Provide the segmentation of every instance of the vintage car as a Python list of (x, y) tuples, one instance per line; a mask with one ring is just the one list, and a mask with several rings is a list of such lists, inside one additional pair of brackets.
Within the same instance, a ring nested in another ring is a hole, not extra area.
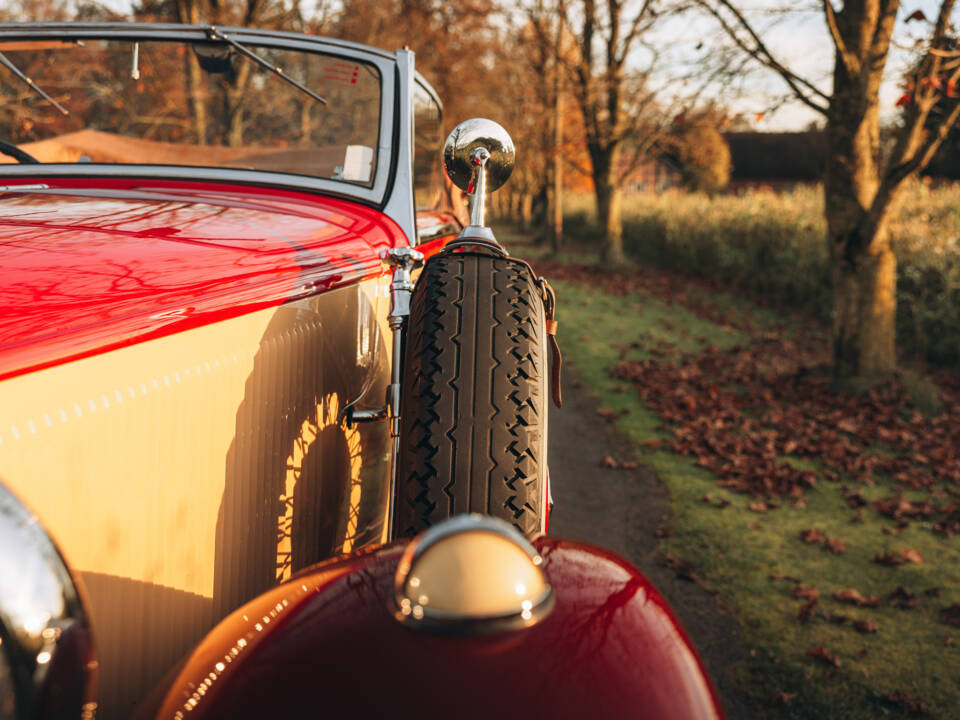
[[(553, 291), (527, 264), (508, 255), (484, 222), (484, 197), (508, 180), (515, 148), (500, 125), (479, 118), (459, 124), (442, 145), (441, 104), (407, 50), (391, 53), (336, 40), (274, 31), (177, 24), (0, 24), (0, 535), (0, 719), (356, 716), (714, 718), (722, 712), (691, 645), (656, 589), (628, 562), (598, 548), (548, 536), (547, 400), (560, 401)], [(440, 168), (473, 199), (469, 225), (458, 222)]]

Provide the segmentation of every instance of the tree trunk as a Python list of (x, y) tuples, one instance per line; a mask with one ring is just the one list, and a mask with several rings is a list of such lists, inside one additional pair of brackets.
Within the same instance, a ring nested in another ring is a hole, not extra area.
[(837, 377), (844, 378), (855, 377), (878, 378), (892, 373), (896, 367), (895, 343), (896, 285), (896, 258), (888, 242), (875, 243), (876, 251), (861, 253), (850, 261), (835, 262), (833, 272), (835, 313), (834, 318), (834, 370)]
[(624, 265), (626, 261), (623, 251), (621, 205), (622, 195), (621, 188), (614, 182), (611, 171), (598, 176), (595, 171), (594, 178), (598, 222), (602, 237), (602, 259), (605, 265)]
[(895, 371), (896, 262), (887, 231), (887, 219), (893, 200), (881, 209), (873, 207), (878, 189), (879, 121), (876, 94), (863, 86), (861, 77), (849, 77), (838, 59), (834, 79), (835, 87), (827, 129), (827, 148), (824, 181), (825, 205), (834, 290), (834, 373), (839, 378), (861, 377), (870, 378), (881, 377)]
[[(188, 52), (184, 55), (186, 67), (187, 90), (190, 100), (190, 104), (194, 121), (194, 128), (197, 144), (202, 146), (207, 144), (207, 107), (203, 92), (204, 79), (198, 62), (192, 53)], [(177, 6), (180, 22), (196, 25), (200, 23), (200, 13), (196, 0), (179, 0)]]
[(563, 171), (561, 151), (563, 140), (562, 96), (559, 80), (559, 70), (554, 70), (557, 77), (555, 87), (554, 130), (554, 141), (552, 171), (553, 188), (551, 197), (552, 220), (551, 224), (552, 248), (554, 253), (560, 253), (563, 241)]
[(531, 228), (533, 216), (533, 202), (534, 198), (532, 193), (528, 192), (522, 194), (521, 209), (521, 231), (527, 231)]

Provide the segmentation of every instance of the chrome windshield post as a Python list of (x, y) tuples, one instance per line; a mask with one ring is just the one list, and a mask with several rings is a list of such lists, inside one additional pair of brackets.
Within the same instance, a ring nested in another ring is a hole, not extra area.
[(391, 383), (389, 387), (387, 403), (389, 408), (390, 426), (392, 441), (391, 474), (391, 486), (389, 496), (387, 527), (387, 540), (394, 540), (394, 517), (396, 497), (398, 490), (398, 469), (400, 444), (401, 391), (403, 356), (403, 336), (410, 311), (410, 301), (414, 287), (412, 272), (423, 265), (424, 254), (410, 247), (398, 247), (381, 252), (381, 261), (393, 270), (393, 280), (390, 287), (391, 295), (391, 308), (388, 317), (389, 326), (392, 332), (392, 358)]

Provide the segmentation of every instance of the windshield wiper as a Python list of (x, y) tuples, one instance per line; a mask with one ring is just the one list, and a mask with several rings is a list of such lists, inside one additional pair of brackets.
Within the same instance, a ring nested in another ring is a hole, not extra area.
[(69, 115), (69, 111), (41, 89), (2, 53), (0, 53), (0, 63), (6, 67), (29, 86), (32, 90), (50, 103), (64, 115)]
[(288, 75), (279, 67), (274, 65), (256, 54), (212, 25), (207, 27), (207, 34), (210, 39), (225, 42), (245, 56), (252, 60), (324, 105), (328, 104), (325, 99), (309, 89)]

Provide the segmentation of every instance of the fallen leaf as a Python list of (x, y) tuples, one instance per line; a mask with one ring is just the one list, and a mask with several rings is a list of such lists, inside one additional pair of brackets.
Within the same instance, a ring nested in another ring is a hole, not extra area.
[(908, 562), (917, 564), (921, 564), (925, 563), (923, 556), (916, 550), (909, 549), (901, 552), (902, 557)]
[(771, 696), (771, 700), (770, 701), (772, 704), (779, 705), (785, 704), (790, 701), (796, 698), (798, 694), (796, 693), (778, 692)]
[(846, 548), (844, 541), (838, 538), (829, 538), (826, 542), (826, 546), (829, 550), (835, 554), (841, 554), (845, 552)]
[(618, 463), (612, 456), (606, 455), (601, 461), (600, 465), (605, 468), (611, 469), (615, 469), (618, 467)]
[(877, 632), (877, 626), (875, 622), (869, 619), (867, 620), (863, 620), (855, 621), (854, 624), (855, 629), (864, 634)]
[(604, 418), (610, 423), (618, 417), (618, 413), (614, 410), (606, 407), (603, 407), (596, 410), (596, 414)]
[(706, 494), (700, 499), (704, 502), (718, 508), (722, 509), (727, 507), (732, 504), (730, 501), (724, 498), (719, 498), (715, 500), (710, 494)]
[(942, 622), (958, 627), (960, 627), (960, 604), (954, 604), (946, 608), (942, 608), (939, 612)]
[(904, 609), (913, 609), (919, 602), (919, 598), (907, 589), (902, 586), (898, 586), (888, 597), (891, 605)]
[(808, 650), (806, 654), (819, 660), (825, 663), (838, 667), (842, 664), (839, 658), (822, 646), (818, 646)]
[(666, 564), (670, 569), (674, 570), (676, 576), (680, 579), (690, 581), (695, 581), (695, 576), (692, 564), (680, 560), (671, 554), (667, 554), (666, 559)]
[(896, 704), (911, 713), (918, 714), (927, 714), (927, 707), (924, 701), (907, 695), (901, 692), (895, 692), (884, 697), (890, 702)]
[(655, 537), (671, 537), (675, 535), (675, 531), (668, 526), (660, 525), (655, 532)]
[(802, 540), (807, 543), (821, 543), (826, 541), (826, 536), (821, 530), (815, 529), (808, 529), (804, 530), (801, 530), (800, 535)]
[(620, 468), (626, 470), (630, 470), (638, 468), (638, 463), (634, 461), (625, 461), (620, 464)]
[(954, 644), (954, 640), (952, 636), (944, 636), (944, 645), (947, 646), (951, 646)]
[(652, 451), (658, 449), (662, 446), (663, 442), (661, 439), (654, 438), (650, 438), (639, 442), (639, 445), (644, 447)]
[(748, 504), (748, 509), (754, 512), (760, 513), (764, 513), (768, 511), (769, 507), (766, 503), (762, 502), (756, 502)]
[(844, 499), (851, 508), (856, 508), (864, 506), (868, 503), (863, 497), (860, 491), (848, 491), (846, 487), (842, 487), (841, 489)]
[(819, 602), (818, 597), (813, 597), (802, 605), (797, 616), (797, 622), (802, 624), (808, 621), (812, 613), (813, 609)]
[(779, 580), (783, 579), (792, 581), (798, 584), (802, 581), (800, 579), (793, 576), (777, 572), (774, 572), (769, 574), (769, 579), (774, 580)]
[(801, 585), (796, 585), (791, 591), (791, 595), (795, 598), (802, 598), (815, 599), (819, 598), (819, 590), (813, 586), (805, 587)]
[(855, 604), (860, 607), (877, 607), (882, 604), (881, 598), (874, 596), (863, 596), (858, 590), (850, 588), (838, 591), (833, 594), (834, 599)]
[(884, 565), (891, 566), (896, 566), (908, 562), (906, 558), (901, 553), (895, 552), (886, 552), (888, 553), (877, 554), (874, 558), (874, 562)]

